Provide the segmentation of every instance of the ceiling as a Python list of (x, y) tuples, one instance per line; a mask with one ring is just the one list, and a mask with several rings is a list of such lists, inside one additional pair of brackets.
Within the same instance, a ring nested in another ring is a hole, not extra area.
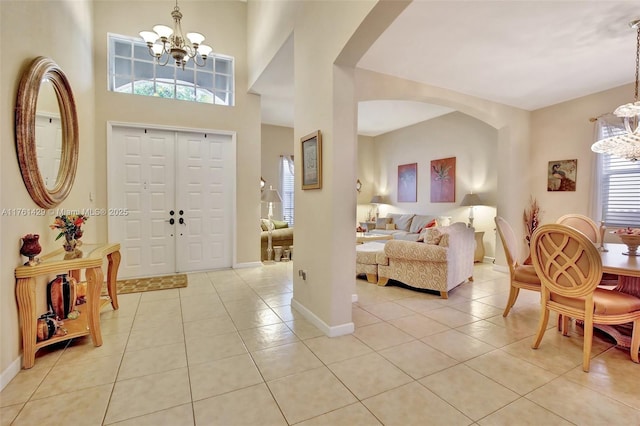
[[(640, 1), (417, 1), (411, 3), (361, 58), (358, 67), (432, 85), (527, 110), (533, 110), (633, 82), (635, 67), (636, 32), (628, 26), (629, 22), (640, 17)], [(293, 41), (291, 36), (252, 89), (262, 95), (262, 115), (264, 123), (293, 127)], [(413, 102), (374, 101), (359, 104), (358, 134), (374, 136), (448, 113), (452, 110), (439, 106)]]

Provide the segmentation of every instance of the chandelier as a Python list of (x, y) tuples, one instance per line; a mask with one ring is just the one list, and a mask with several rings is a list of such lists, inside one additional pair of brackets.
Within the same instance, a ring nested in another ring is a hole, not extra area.
[(608, 154), (634, 162), (640, 159), (640, 103), (638, 99), (639, 72), (640, 64), (640, 19), (632, 21), (629, 25), (637, 30), (636, 51), (635, 86), (635, 95), (634, 102), (619, 106), (614, 112), (615, 115), (623, 119), (625, 128), (623, 133), (618, 135), (602, 139), (594, 143), (591, 148), (594, 152), (599, 153)]
[[(206, 59), (213, 49), (209, 46), (201, 44), (205, 38), (201, 33), (188, 33), (184, 37), (181, 26), (181, 20), (183, 16), (179, 9), (177, 1), (171, 15), (174, 21), (173, 28), (163, 25), (155, 25), (152, 31), (143, 31), (139, 33), (148, 46), (150, 55), (155, 58), (158, 64), (162, 66), (167, 65), (170, 57), (174, 58), (176, 66), (184, 69), (186, 63), (191, 57), (195, 64), (201, 67), (206, 64)], [(197, 60), (200, 55), (201, 61)]]

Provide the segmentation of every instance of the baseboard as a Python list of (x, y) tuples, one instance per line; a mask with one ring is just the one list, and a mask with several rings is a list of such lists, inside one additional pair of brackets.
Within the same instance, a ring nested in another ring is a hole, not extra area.
[(262, 266), (262, 262), (258, 262), (251, 262), (237, 263), (232, 266), (233, 269), (237, 269), (250, 268)]
[(22, 363), (22, 356), (19, 356), (15, 361), (10, 364), (8, 368), (3, 371), (0, 376), (0, 391), (2, 391), (9, 383), (20, 371)]
[(335, 337), (343, 335), (352, 334), (355, 329), (353, 322), (343, 324), (336, 326), (330, 326), (317, 316), (311, 311), (295, 299), (291, 299), (291, 306), (300, 313), (310, 322), (322, 331), (326, 335), (329, 337)]

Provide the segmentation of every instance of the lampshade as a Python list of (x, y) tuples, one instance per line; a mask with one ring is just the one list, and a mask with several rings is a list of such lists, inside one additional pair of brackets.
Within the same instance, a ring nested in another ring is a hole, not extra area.
[(374, 195), (371, 200), (370, 203), (371, 204), (382, 204), (384, 203), (383, 198), (381, 195)]
[(483, 205), (483, 203), (478, 195), (473, 193), (470, 193), (465, 195), (460, 205), (463, 206), (476, 206)]
[(270, 188), (262, 192), (261, 199), (262, 202), (274, 202), (281, 203), (282, 201), (281, 197), (277, 190), (270, 186)]

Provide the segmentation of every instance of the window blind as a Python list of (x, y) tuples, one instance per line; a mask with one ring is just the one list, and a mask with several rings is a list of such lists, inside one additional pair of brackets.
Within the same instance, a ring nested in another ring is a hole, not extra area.
[(294, 226), (294, 180), (293, 157), (289, 157), (281, 156), (280, 172), (280, 180), (283, 215), (283, 220), (287, 222), (291, 228)]
[[(603, 219), (607, 227), (613, 228), (626, 227), (640, 227), (640, 162), (634, 162), (609, 155), (599, 155), (600, 159), (599, 164), (601, 175), (601, 184), (599, 189), (601, 193)], [(610, 122), (601, 124), (600, 137), (612, 136), (624, 133), (624, 128), (620, 125)]]

